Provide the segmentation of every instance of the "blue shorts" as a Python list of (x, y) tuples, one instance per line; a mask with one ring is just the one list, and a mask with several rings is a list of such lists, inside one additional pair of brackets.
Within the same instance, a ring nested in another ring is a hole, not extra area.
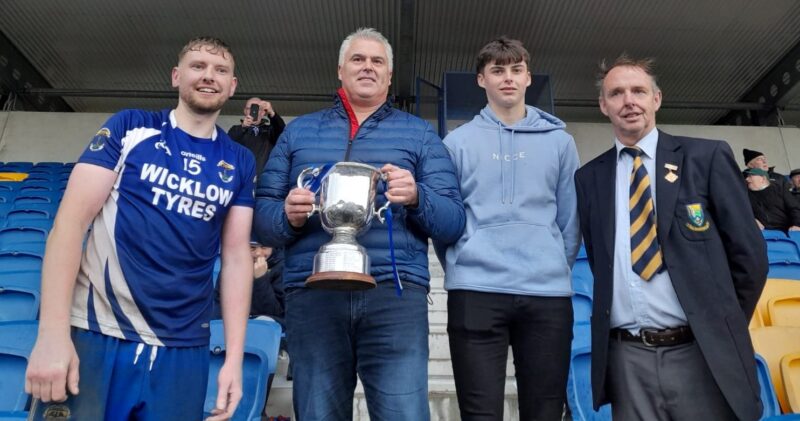
[(72, 328), (72, 337), (80, 362), (79, 394), (68, 398), (67, 402), (46, 404), (36, 401), (32, 421), (44, 420), (47, 411), (63, 413), (68, 410), (69, 420), (202, 420), (209, 366), (209, 346), (187, 347), (159, 347), (121, 339), (78, 328)]

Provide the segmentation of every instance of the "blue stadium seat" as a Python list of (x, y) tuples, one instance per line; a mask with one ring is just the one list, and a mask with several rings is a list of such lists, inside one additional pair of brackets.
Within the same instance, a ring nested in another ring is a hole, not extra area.
[(20, 321), (16, 322), (0, 322), (0, 372), (2, 376), (0, 380), (0, 411), (4, 411), (4, 416), (13, 411), (24, 411), (28, 402), (28, 395), (24, 393), (25, 373), (28, 359), (36, 339), (37, 334), (38, 322), (34, 321)]
[(572, 297), (574, 319), (574, 323), (589, 323), (592, 312), (592, 297), (587, 295), (583, 292), (575, 291), (575, 293)]
[(573, 420), (578, 421), (611, 421), (611, 407), (607, 404), (602, 406), (598, 412), (593, 411), (591, 384), (591, 345), (584, 345), (577, 347), (573, 346), (570, 364), (567, 389), (568, 399), (568, 403), (572, 413)]
[(64, 167), (64, 163), (62, 162), (46, 161), (42, 162), (39, 162), (35, 164), (34, 164), (33, 168), (39, 168), (56, 169), (60, 169)]
[(763, 418), (762, 421), (800, 421), (800, 414), (785, 414), (783, 415), (779, 415), (766, 418)]
[(577, 259), (586, 259), (588, 258), (586, 252), (585, 247), (583, 243), (581, 243), (580, 247), (578, 252)]
[(0, 279), (0, 322), (28, 320), (37, 320), (40, 303), (40, 293), (38, 287), (34, 288), (7, 283), (2, 279)]
[(766, 239), (767, 252), (770, 263), (776, 262), (793, 262), (800, 263), (800, 249), (798, 249), (798, 245), (792, 240), (788, 238), (775, 238), (771, 239)]
[(19, 221), (34, 220), (50, 220), (54, 215), (49, 212), (45, 210), (29, 209), (16, 209), (12, 208), (12, 210), (8, 212), (6, 216), (8, 221), (21, 220)]
[(573, 290), (583, 293), (591, 297), (593, 293), (593, 276), (587, 259), (578, 258), (573, 266), (572, 273), (572, 278)]
[(781, 410), (776, 393), (775, 393), (771, 379), (768, 366), (766, 362), (760, 355), (756, 354), (756, 369), (761, 391), (760, 397), (764, 408), (761, 419), (766, 419), (773, 416), (781, 414)]
[[(242, 388), (243, 386), (243, 395), (238, 407), (231, 420), (236, 421), (259, 421), (266, 401), (269, 378), (275, 373), (281, 335), (281, 327), (277, 322), (257, 319), (248, 321), (244, 352)], [(223, 326), (221, 320), (212, 320), (210, 325), (211, 337), (209, 348), (211, 353), (209, 374), (205, 405), (205, 411), (208, 415), (216, 404), (217, 386), (217, 376), (224, 361), (225, 351)]]
[(762, 234), (764, 238), (768, 240), (771, 239), (784, 239), (788, 238), (786, 234), (782, 231), (778, 230), (762, 230)]
[(212, 277), (213, 275), (212, 281), (215, 287), (218, 280), (221, 269), (221, 259), (219, 255), (218, 254), (214, 262), (213, 273)]
[(41, 274), (42, 257), (33, 253), (0, 251), (0, 283), (6, 285), (10, 285), (39, 290)]
[(3, 172), (26, 172), (33, 168), (33, 162), (23, 162), (17, 161), (15, 162), (6, 162), (3, 168)]
[(792, 262), (770, 262), (769, 269), (768, 278), (773, 279), (791, 279), (800, 280), (800, 263)]
[(6, 251), (29, 252), (34, 253), (39, 255), (43, 255), (48, 232), (40, 228), (18, 227), (0, 228), (0, 251)]

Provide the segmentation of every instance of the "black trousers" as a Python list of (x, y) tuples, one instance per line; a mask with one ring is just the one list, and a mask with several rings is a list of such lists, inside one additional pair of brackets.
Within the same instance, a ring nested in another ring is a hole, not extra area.
[(566, 386), (569, 368), (573, 318), (572, 304), (570, 297), (542, 297), (457, 290), (448, 292), (448, 334), (458, 400), (462, 420), (502, 420), (508, 351), (509, 344), (513, 352), (518, 394), (520, 420), (560, 420), (566, 396)]

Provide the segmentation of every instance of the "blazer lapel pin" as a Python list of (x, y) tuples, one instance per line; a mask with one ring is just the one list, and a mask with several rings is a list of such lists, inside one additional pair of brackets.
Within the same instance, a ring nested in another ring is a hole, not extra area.
[(670, 183), (674, 183), (678, 178), (678, 175), (674, 172), (678, 170), (678, 166), (674, 164), (668, 163), (664, 163), (664, 167), (667, 171), (667, 173), (664, 178)]

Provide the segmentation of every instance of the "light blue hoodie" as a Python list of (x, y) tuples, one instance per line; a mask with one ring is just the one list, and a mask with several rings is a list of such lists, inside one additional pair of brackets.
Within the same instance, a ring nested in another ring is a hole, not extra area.
[(572, 296), (571, 269), (580, 246), (580, 237), (576, 195), (573, 176), (579, 165), (577, 151), (573, 138), (564, 131), (565, 125), (561, 120), (534, 107), (526, 106), (526, 117), (512, 126), (507, 126), (499, 120), (488, 105), (474, 119), (453, 131), (444, 140), (456, 167), (467, 218), (465, 231), (460, 239), (446, 249), (445, 288), (489, 292), (541, 296)]

